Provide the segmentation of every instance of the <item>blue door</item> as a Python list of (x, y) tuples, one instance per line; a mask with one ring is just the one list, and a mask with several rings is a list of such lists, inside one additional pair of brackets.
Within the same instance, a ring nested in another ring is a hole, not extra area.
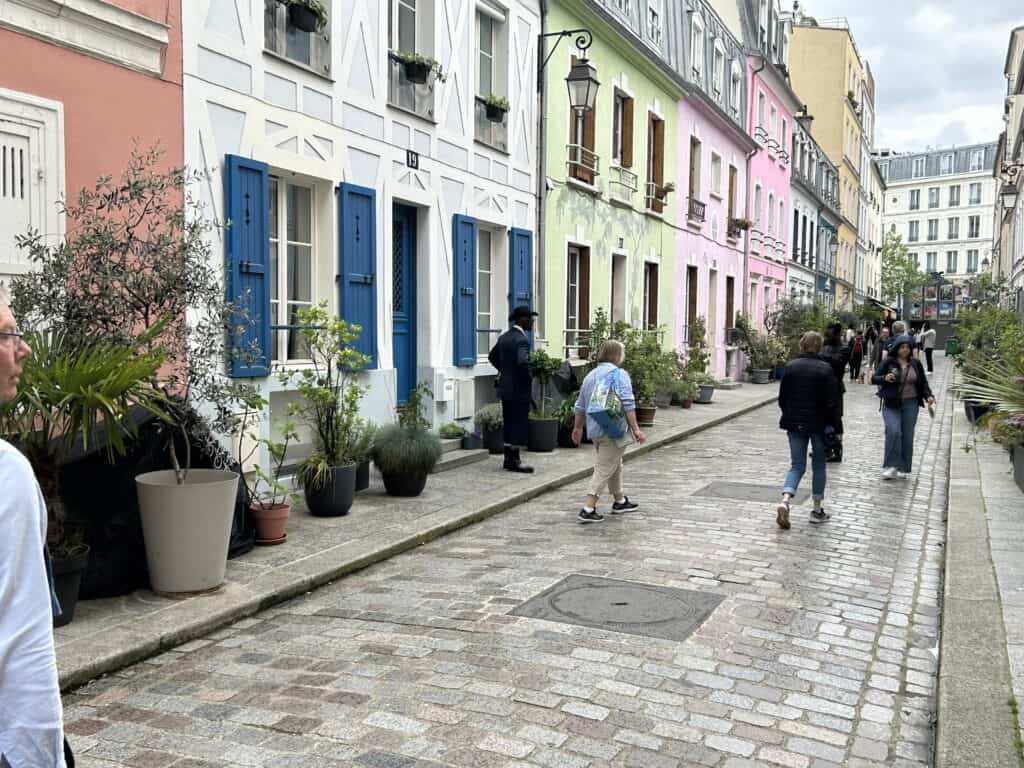
[(416, 208), (396, 204), (393, 209), (393, 240), (392, 287), (394, 366), (396, 371), (397, 401), (402, 404), (408, 400), (408, 394), (416, 383), (416, 349), (415, 326), (416, 311), (415, 278), (416, 252)]

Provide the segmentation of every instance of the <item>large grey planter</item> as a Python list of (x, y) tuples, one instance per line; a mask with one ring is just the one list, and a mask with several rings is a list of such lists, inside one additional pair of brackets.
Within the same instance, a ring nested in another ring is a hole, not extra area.
[(700, 384), (699, 387), (698, 395), (695, 402), (699, 404), (711, 404), (715, 389), (714, 385), (708, 384)]
[(1012, 459), (1014, 479), (1019, 489), (1024, 493), (1024, 446), (1014, 446), (1012, 449)]
[(223, 584), (239, 476), (234, 472), (209, 469), (191, 469), (183, 485), (177, 485), (174, 470), (165, 470), (138, 475), (136, 481), (150, 580), (153, 590), (160, 593), (194, 593), (212, 590)]
[(751, 382), (757, 384), (768, 384), (771, 371), (771, 369), (751, 369)]

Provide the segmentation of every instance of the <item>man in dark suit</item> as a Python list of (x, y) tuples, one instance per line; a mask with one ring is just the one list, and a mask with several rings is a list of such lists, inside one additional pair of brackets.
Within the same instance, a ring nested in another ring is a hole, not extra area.
[(530, 344), (529, 333), (533, 330), (534, 318), (538, 314), (526, 306), (517, 306), (508, 319), (513, 323), (511, 328), (501, 335), (489, 354), (488, 360), (499, 372), (497, 391), (502, 403), (504, 431), (504, 469), (515, 472), (532, 473), (534, 468), (522, 464), (519, 450), (527, 445), (529, 416), (532, 388), (532, 379), (529, 366)]

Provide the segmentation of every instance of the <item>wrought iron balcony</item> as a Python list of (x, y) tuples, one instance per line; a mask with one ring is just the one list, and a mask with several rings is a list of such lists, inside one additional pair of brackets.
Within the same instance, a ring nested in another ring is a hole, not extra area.
[(762, 126), (756, 126), (754, 132), (754, 136), (755, 140), (762, 144), (767, 144), (769, 140), (769, 137), (766, 129)]
[(434, 75), (430, 75), (425, 83), (417, 83), (407, 78), (405, 63), (389, 51), (388, 92), (388, 104), (410, 112), (428, 120), (434, 120), (434, 93), (433, 89)]
[(692, 197), (688, 197), (688, 220), (694, 222), (705, 222), (706, 207), (706, 203), (698, 200)]
[(507, 114), (503, 115), (501, 121), (493, 121), (488, 119), (486, 101), (478, 95), (475, 99), (474, 126), (476, 140), (486, 144), (502, 152), (508, 152), (508, 132), (507, 125), (508, 121)]
[(675, 189), (674, 184), (670, 183), (660, 185), (655, 182), (647, 182), (646, 187), (645, 201), (647, 209), (660, 213), (664, 210), (667, 196)]
[(570, 177), (588, 184), (593, 184), (599, 173), (599, 156), (588, 148), (578, 144), (566, 144), (568, 173)]
[(638, 190), (638, 176), (628, 169), (621, 166), (613, 165), (609, 167), (609, 194), (612, 199), (631, 205), (633, 196)]

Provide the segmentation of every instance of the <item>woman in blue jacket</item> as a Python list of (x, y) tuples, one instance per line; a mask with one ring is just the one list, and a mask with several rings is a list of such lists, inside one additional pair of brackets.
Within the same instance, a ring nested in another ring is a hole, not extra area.
[(893, 340), (888, 354), (872, 375), (872, 383), (879, 386), (879, 396), (882, 400), (882, 414), (885, 427), (885, 443), (882, 478), (888, 480), (909, 475), (912, 469), (914, 435), (919, 411), (926, 403), (931, 407), (935, 400), (928, 383), (925, 371), (919, 360), (913, 358), (913, 338), (907, 335), (900, 335)]

